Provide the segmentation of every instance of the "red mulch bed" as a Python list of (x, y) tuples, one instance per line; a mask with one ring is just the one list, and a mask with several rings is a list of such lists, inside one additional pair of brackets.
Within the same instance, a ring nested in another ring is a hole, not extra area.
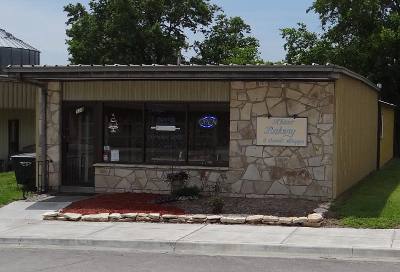
[(79, 213), (84, 215), (88, 214), (109, 213), (149, 213), (172, 214), (181, 215), (186, 214), (184, 210), (168, 204), (156, 204), (155, 201), (162, 195), (138, 193), (117, 193), (113, 194), (103, 194), (75, 202), (63, 209), (62, 212), (67, 213)]

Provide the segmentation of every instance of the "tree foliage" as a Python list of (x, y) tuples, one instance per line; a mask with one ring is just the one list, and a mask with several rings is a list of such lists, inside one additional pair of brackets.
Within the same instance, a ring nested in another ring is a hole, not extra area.
[[(181, 50), (194, 47), (198, 54), (193, 60), (199, 63), (252, 63), (259, 60), (258, 42), (255, 38), (249, 37), (250, 27), (239, 17), (227, 18), (219, 7), (210, 3), (210, 0), (91, 0), (87, 9), (82, 3), (70, 4), (64, 7), (68, 17), (67, 42), (71, 63), (92, 64), (175, 64), (181, 55)], [(193, 45), (189, 44), (187, 34), (200, 32), (205, 36), (205, 41), (196, 41)]]
[(344, 66), (365, 76), (377, 83), (382, 83), (387, 97), (395, 95), (399, 100), (400, 80), (400, 68), (399, 64), (400, 44), (400, 1), (394, 0), (315, 0), (309, 10), (319, 15), (322, 27), (322, 33), (318, 34), (309, 31), (304, 24), (299, 24), (297, 28), (290, 28), (282, 29), (282, 37), (286, 40), (285, 47), (287, 51), (286, 59), (288, 63), (298, 64), (302, 63), (307, 64), (315, 63), (324, 64), (328, 62)]
[(251, 27), (243, 21), (243, 19), (239, 17), (232, 17), (228, 18), (226, 15), (222, 14), (217, 16), (214, 24), (211, 29), (204, 31), (205, 36), (205, 40), (195, 42), (194, 48), (197, 54), (192, 60), (192, 62), (200, 64), (251, 64), (261, 62), (259, 55), (259, 41), (254, 37), (250, 36), (251, 31)]
[(67, 5), (64, 9), (68, 17), (67, 42), (71, 63), (94, 64), (111, 64), (115, 63), (126, 64), (148, 64), (155, 63), (160, 64), (175, 63), (181, 50), (188, 47), (186, 32), (195, 32), (210, 24), (218, 7), (205, 0), (90, 0), (88, 10), (80, 3)]

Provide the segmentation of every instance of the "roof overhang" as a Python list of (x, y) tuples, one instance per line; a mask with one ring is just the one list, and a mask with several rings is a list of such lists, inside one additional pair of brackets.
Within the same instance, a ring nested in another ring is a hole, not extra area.
[(297, 80), (334, 81), (340, 78), (341, 75), (345, 75), (361, 81), (377, 91), (381, 91), (376, 85), (364, 77), (343, 67), (334, 65), (69, 65), (65, 66), (8, 66), (2, 70), (11, 78), (22, 80), (33, 80), (48, 81), (57, 80), (61, 81), (84, 80)]
[(397, 105), (391, 103), (381, 100), (379, 100), (379, 103), (389, 108), (395, 109), (396, 107), (397, 109)]

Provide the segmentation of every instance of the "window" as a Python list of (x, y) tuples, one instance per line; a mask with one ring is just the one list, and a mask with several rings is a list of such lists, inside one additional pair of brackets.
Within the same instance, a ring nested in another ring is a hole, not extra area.
[(103, 162), (163, 164), (196, 165), (204, 165), (227, 166), (229, 158), (229, 103), (144, 103), (140, 104), (118, 103), (105, 103), (103, 107), (103, 125), (104, 129)]
[(194, 104), (189, 106), (189, 149), (188, 160), (189, 164), (214, 165), (227, 165), (229, 158), (229, 109), (227, 105), (223, 104), (205, 104)]
[(146, 162), (151, 163), (159, 163), (174, 162), (178, 164), (185, 163), (187, 159), (186, 156), (187, 151), (186, 136), (186, 105), (182, 104), (147, 104), (146, 141)]
[(143, 109), (142, 105), (115, 104), (111, 105), (106, 104), (104, 107), (104, 134), (103, 161), (108, 162), (135, 163), (143, 162), (143, 145), (144, 141), (143, 124)]

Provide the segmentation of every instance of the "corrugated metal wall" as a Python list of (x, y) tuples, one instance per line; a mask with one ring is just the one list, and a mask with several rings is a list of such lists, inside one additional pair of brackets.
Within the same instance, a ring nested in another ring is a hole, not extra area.
[(37, 87), (30, 84), (17, 83), (7, 82), (0, 82), (0, 109), (35, 109), (35, 100)]
[(335, 197), (339, 195), (354, 185), (363, 178), (376, 169), (377, 161), (378, 99), (378, 93), (370, 87), (359, 81), (343, 75), (336, 83), (335, 92), (335, 107), (336, 111), (335, 122), (335, 152), (334, 191)]
[(19, 120), (20, 125), (19, 130), (19, 144), (20, 148), (31, 145), (35, 144), (35, 110), (0, 110), (0, 159), (6, 159), (8, 155), (8, 120)]
[(381, 111), (383, 124), (382, 126), (383, 130), (383, 132), (382, 136), (380, 140), (380, 166), (384, 165), (393, 158), (394, 131), (394, 126), (395, 114), (394, 109), (382, 105)]
[(101, 100), (128, 101), (213, 101), (228, 102), (230, 93), (230, 82), (226, 81), (80, 81), (78, 82), (67, 82), (63, 83), (63, 99), (68, 101), (79, 100), (87, 101), (85, 100), (97, 101)]

